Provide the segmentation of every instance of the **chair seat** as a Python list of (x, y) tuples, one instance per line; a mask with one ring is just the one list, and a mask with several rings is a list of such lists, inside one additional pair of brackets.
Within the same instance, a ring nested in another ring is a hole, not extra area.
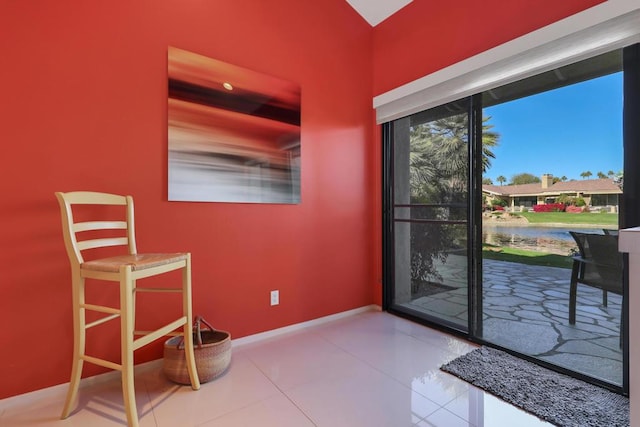
[(122, 265), (131, 265), (132, 271), (137, 271), (169, 264), (176, 262), (187, 260), (188, 253), (151, 253), (149, 254), (142, 254), (124, 255), (111, 257), (88, 261), (81, 264), (81, 269), (85, 270), (105, 272), (118, 272)]

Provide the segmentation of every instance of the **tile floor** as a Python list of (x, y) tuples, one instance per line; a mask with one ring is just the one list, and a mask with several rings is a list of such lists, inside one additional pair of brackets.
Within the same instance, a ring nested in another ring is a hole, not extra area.
[[(136, 393), (141, 427), (208, 427), (255, 426), (300, 427), (311, 426), (342, 427), (377, 426), (508, 427), (551, 426), (536, 418), (440, 370), (439, 366), (474, 348), (467, 342), (383, 312), (369, 311), (258, 342), (234, 347), (231, 367), (226, 374), (196, 391), (170, 383), (163, 376), (157, 363), (144, 365), (136, 370)], [(79, 408), (66, 420), (58, 420), (66, 388), (57, 387), (0, 402), (0, 426), (54, 426), (126, 426), (118, 377), (110, 375), (107, 381), (94, 381), (80, 390)]]

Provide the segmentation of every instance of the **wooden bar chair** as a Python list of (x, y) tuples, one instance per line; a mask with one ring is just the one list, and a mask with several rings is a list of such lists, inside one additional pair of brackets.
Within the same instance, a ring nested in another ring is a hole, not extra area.
[[(102, 193), (82, 192), (55, 193), (60, 205), (65, 246), (71, 264), (74, 337), (73, 361), (70, 382), (61, 418), (67, 418), (74, 409), (84, 361), (121, 371), (124, 404), (128, 425), (132, 427), (138, 427), (138, 418), (135, 400), (134, 377), (134, 351), (166, 335), (184, 335), (186, 361), (192, 389), (198, 390), (200, 386), (195, 364), (192, 327), (191, 264), (190, 253), (137, 254), (134, 225), (134, 210), (132, 197)], [(182, 316), (153, 331), (135, 331), (135, 294), (143, 292), (171, 292), (180, 293), (182, 298)], [(114, 319), (120, 319), (120, 335), (121, 357), (120, 363), (102, 359), (85, 354), (86, 330)], [(93, 304), (85, 302), (85, 279), (95, 279), (119, 283), (119, 307), (112, 307)], [(109, 218), (116, 213), (108, 205), (120, 206), (126, 213), (116, 220), (103, 220), (74, 222), (74, 205), (96, 205), (109, 210)], [(166, 273), (175, 270), (182, 270), (182, 286), (177, 288), (160, 288), (138, 287), (137, 280)], [(99, 259), (86, 260), (83, 256), (85, 251), (114, 246), (127, 246), (126, 254)], [(97, 320), (87, 323), (85, 314), (87, 310), (101, 313)], [(88, 238), (80, 241), (83, 234)], [(181, 327), (183, 332), (174, 332)]]

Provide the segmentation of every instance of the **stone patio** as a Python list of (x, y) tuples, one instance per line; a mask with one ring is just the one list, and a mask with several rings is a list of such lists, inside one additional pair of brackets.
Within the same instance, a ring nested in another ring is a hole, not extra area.
[[(483, 338), (487, 341), (618, 385), (622, 383), (622, 354), (620, 346), (620, 330), (621, 296), (608, 293), (608, 307), (602, 306), (602, 291), (578, 284), (577, 317), (575, 326), (568, 323), (569, 288), (571, 270), (559, 268), (529, 265), (491, 260), (483, 260), (484, 287), (483, 296)], [(467, 295), (465, 262), (449, 261), (444, 284), (461, 286), (457, 289), (419, 298), (404, 305), (409, 308), (434, 315), (445, 320), (465, 325), (467, 321)]]

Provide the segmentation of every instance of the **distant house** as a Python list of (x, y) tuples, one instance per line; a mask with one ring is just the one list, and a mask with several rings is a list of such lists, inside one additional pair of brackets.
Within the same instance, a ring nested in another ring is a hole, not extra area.
[(496, 199), (504, 200), (512, 210), (518, 210), (523, 207), (530, 208), (534, 205), (538, 204), (553, 203), (562, 194), (574, 197), (582, 197), (589, 207), (604, 207), (613, 212), (618, 212), (618, 196), (623, 193), (619, 186), (611, 179), (607, 178), (587, 180), (577, 180), (553, 183), (553, 176), (549, 174), (543, 174), (540, 182), (531, 184), (498, 186), (494, 185), (483, 185), (482, 190), (488, 203)]

